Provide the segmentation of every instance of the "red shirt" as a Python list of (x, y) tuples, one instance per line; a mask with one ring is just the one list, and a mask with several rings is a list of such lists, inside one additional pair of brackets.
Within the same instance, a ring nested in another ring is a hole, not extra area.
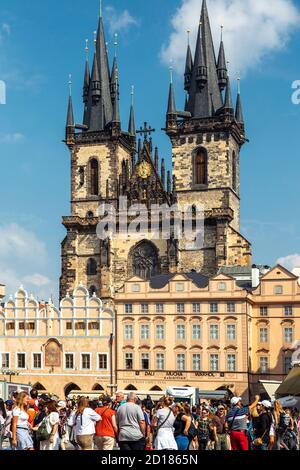
[(105, 437), (115, 437), (115, 433), (112, 424), (112, 416), (116, 415), (116, 412), (110, 408), (106, 406), (107, 407), (96, 408), (96, 413), (100, 415), (102, 419), (98, 422), (96, 424), (96, 436)]

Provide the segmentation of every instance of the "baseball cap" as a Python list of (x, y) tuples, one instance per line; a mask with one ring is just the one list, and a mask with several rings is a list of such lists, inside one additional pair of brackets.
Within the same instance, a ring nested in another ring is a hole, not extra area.
[(240, 397), (233, 397), (231, 400), (231, 405), (233, 406), (237, 405), (241, 400), (242, 402), (242, 398)]
[(8, 400), (4, 403), (8, 406), (13, 406), (14, 403), (13, 400)]
[(266, 408), (271, 408), (272, 406), (271, 402), (267, 400), (263, 400), (265, 401), (262, 401), (261, 405), (262, 403), (262, 407), (263, 406)]

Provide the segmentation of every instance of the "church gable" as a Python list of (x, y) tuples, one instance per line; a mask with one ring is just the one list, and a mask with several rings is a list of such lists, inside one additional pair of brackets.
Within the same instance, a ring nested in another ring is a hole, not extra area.
[(262, 277), (262, 281), (273, 281), (296, 280), (299, 278), (282, 266), (278, 264), (266, 274)]

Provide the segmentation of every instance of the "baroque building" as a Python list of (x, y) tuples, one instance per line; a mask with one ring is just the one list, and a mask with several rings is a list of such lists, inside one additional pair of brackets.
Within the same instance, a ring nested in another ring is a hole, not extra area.
[[(227, 71), (223, 41), (221, 42), (218, 60), (216, 60), (206, 3), (204, 0), (194, 58), (188, 45), (184, 84), (187, 95), (184, 111), (177, 111), (172, 79), (170, 85), (165, 130), (171, 141), (172, 151), (173, 175), (166, 173), (164, 160), (160, 161), (157, 147), (153, 149), (151, 134), (153, 130), (146, 125), (138, 131), (145, 139), (137, 139), (133, 101), (130, 110), (128, 131), (122, 130), (119, 106), (119, 87), (120, 83), (116, 52), (110, 69), (103, 22), (100, 14), (91, 73), (88, 58), (85, 63), (83, 94), (84, 111), (82, 125), (75, 124), (71, 93), (69, 99), (66, 129), (66, 143), (70, 151), (71, 163), (71, 214), (62, 220), (68, 234), (62, 244), (62, 272), (60, 286), (61, 299), (81, 282), (88, 287), (91, 294), (95, 292), (103, 299), (112, 299), (127, 279), (134, 275), (147, 279), (159, 274), (194, 271), (209, 276), (216, 275), (221, 266), (251, 265), (251, 245), (240, 233), (240, 150), (246, 140), (240, 92), (234, 111), (230, 82)], [(201, 247), (193, 248), (187, 246), (185, 235), (177, 239), (173, 226), (169, 238), (157, 237), (151, 229), (151, 204), (170, 207), (176, 202), (180, 212), (186, 202), (192, 207), (202, 207), (204, 212), (204, 241)], [(102, 239), (97, 236), (97, 226), (101, 218), (98, 212), (99, 205), (108, 204), (117, 212), (116, 227), (120, 228), (121, 218), (120, 196), (126, 196), (129, 208), (136, 204), (145, 204), (147, 208), (146, 221), (148, 229), (147, 234), (119, 236), (118, 231), (112, 236)]]

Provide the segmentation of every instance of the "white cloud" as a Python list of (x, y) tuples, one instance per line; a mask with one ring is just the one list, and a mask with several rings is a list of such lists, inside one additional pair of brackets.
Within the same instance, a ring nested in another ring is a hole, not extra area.
[(27, 276), (23, 277), (24, 283), (34, 284), (32, 285), (39, 287), (47, 285), (51, 282), (50, 279), (41, 274), (35, 273), (35, 274)]
[(0, 283), (6, 284), (6, 291), (8, 295), (13, 294), (19, 287), (22, 283), (28, 292), (32, 292), (37, 297), (41, 299), (47, 299), (53, 294), (57, 301), (57, 282), (50, 279), (44, 274), (49, 270), (49, 260), (45, 243), (40, 240), (34, 233), (17, 224), (13, 223), (14, 224), (0, 225)]
[(110, 34), (118, 33), (124, 30), (130, 29), (129, 27), (138, 25), (137, 19), (132, 16), (126, 9), (121, 13), (117, 12), (115, 8), (111, 6), (107, 6), (105, 10), (106, 10), (107, 20)]
[(282, 257), (278, 259), (277, 263), (283, 266), (290, 271), (291, 271), (295, 268), (300, 268), (300, 254), (294, 254), (283, 257)]
[(6, 35), (10, 35), (11, 31), (11, 28), (9, 24), (5, 23), (3, 23), (1, 27), (1, 29)]
[(7, 144), (13, 143), (17, 143), (23, 140), (25, 137), (23, 134), (19, 133), (11, 133), (3, 134), (5, 133), (0, 133), (0, 143), (9, 143)]
[[(264, 57), (285, 47), (293, 30), (300, 25), (300, 13), (292, 0), (207, 0), (212, 30), (216, 48), (220, 41), (220, 25), (224, 23), (224, 38), (226, 58), (230, 63), (229, 68), (232, 74), (240, 73), (244, 75), (251, 69), (257, 67)], [(172, 60), (178, 73), (183, 74), (187, 43), (187, 30), (191, 29), (191, 46), (195, 44), (201, 9), (201, 0), (183, 0), (181, 5), (176, 12), (172, 20), (173, 31), (170, 36), (167, 44), (163, 46), (160, 54), (163, 62), (167, 64)]]

